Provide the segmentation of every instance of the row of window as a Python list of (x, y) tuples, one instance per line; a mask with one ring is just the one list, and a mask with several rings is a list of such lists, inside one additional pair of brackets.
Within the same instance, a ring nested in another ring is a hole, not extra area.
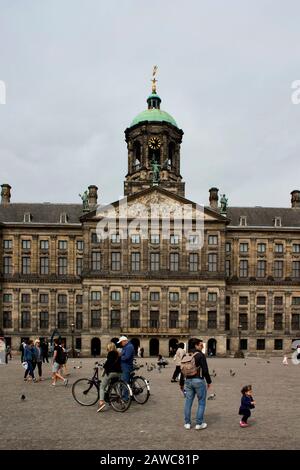
[[(265, 305), (266, 303), (266, 297), (264, 296), (257, 296), (256, 299), (256, 304), (259, 305)], [(248, 296), (240, 296), (239, 299), (239, 305), (248, 305), (249, 301), (249, 300)], [(283, 305), (283, 297), (281, 296), (275, 296), (274, 299), (274, 305), (281, 306)], [(296, 306), (300, 305), (300, 297), (298, 296), (293, 296), (292, 299), (292, 305), (296, 305)], [(226, 304), (229, 305), (230, 303), (230, 297), (226, 297)]]
[[(3, 242), (3, 248), (7, 250), (11, 250), (13, 247), (13, 240), (11, 239), (4, 239)], [(21, 245), (22, 249), (26, 250), (30, 250), (31, 248), (31, 240), (26, 239), (22, 239), (24, 240), (21, 240)], [(58, 240), (58, 249), (61, 250), (67, 250), (68, 246), (68, 241), (66, 240)], [(47, 240), (40, 240), (40, 249), (43, 250), (49, 250), (49, 240), (45, 239)], [(76, 243), (76, 247), (78, 251), (83, 251), (84, 244), (83, 240), (77, 240)]]
[[(178, 245), (181, 239), (180, 235), (171, 234), (169, 239), (170, 245)], [(199, 245), (199, 235), (190, 235), (188, 238), (188, 243), (191, 245)], [(159, 234), (150, 234), (150, 243), (154, 245), (160, 244), (160, 239), (161, 239)], [(120, 234), (116, 233), (110, 235), (110, 239), (111, 243), (118, 244), (121, 242), (121, 238)], [(140, 234), (133, 234), (130, 238), (132, 244), (141, 244), (141, 238)], [(208, 236), (208, 245), (218, 245), (218, 236)], [(98, 237), (97, 233), (91, 233), (91, 243), (98, 243), (101, 241)]]
[[(284, 260), (275, 260), (273, 263), (273, 273), (274, 278), (282, 278), (284, 275)], [(264, 260), (257, 260), (256, 276), (259, 278), (263, 278), (267, 276), (267, 262)], [(240, 260), (239, 265), (239, 278), (245, 278), (249, 276), (249, 264), (248, 260)], [(292, 278), (300, 278), (300, 261), (292, 261)], [(226, 275), (231, 276), (230, 261), (226, 260)]]
[[(264, 338), (258, 338), (256, 341), (256, 350), (265, 350), (266, 348), (266, 343)], [(274, 350), (283, 350), (283, 340), (281, 339), (274, 339)], [(248, 351), (248, 340), (246, 339), (241, 339), (240, 342), (240, 349), (244, 351)], [(230, 339), (227, 339), (227, 350), (231, 349), (230, 348)]]
[[(67, 257), (58, 257), (58, 275), (68, 275), (68, 261)], [(49, 262), (49, 257), (40, 257), (39, 262), (40, 260), (39, 273), (42, 275), (48, 275), (50, 271)], [(31, 274), (31, 258), (28, 256), (22, 256), (22, 260), (21, 271), (22, 274)], [(3, 270), (4, 274), (12, 274), (12, 257), (6, 255), (3, 259)], [(81, 276), (83, 264), (83, 258), (76, 258), (76, 274)]]
[[(242, 253), (248, 253), (249, 251), (249, 243), (247, 242), (241, 242), (239, 245), (239, 252)], [(267, 249), (267, 244), (265, 243), (258, 243), (257, 246), (257, 252), (260, 253), (266, 253)], [(275, 243), (274, 250), (275, 253), (284, 253), (284, 244), (282, 243)], [(292, 252), (295, 253), (299, 254), (300, 252), (300, 244), (295, 242), (292, 246)], [(226, 242), (225, 249), (227, 253), (231, 253), (231, 244), (230, 242)]]

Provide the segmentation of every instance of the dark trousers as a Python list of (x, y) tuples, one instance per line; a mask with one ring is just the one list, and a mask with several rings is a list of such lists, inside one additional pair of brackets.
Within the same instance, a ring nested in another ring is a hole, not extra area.
[(48, 358), (48, 353), (47, 353), (42, 356), (43, 358), (43, 364), (45, 362), (49, 363)]
[(33, 364), (32, 361), (27, 361), (28, 366), (25, 372), (24, 377), (25, 378), (27, 378), (28, 373), (34, 380)]
[(243, 410), (242, 414), (243, 414), (241, 421), (245, 423), (247, 423), (247, 421), (251, 414), (250, 410)]
[(181, 370), (180, 366), (176, 366), (175, 370), (172, 377), (172, 380), (176, 380), (181, 372)]
[(38, 374), (40, 378), (42, 375), (42, 362), (35, 362), (33, 365), (33, 372), (35, 369), (37, 365), (38, 370)]

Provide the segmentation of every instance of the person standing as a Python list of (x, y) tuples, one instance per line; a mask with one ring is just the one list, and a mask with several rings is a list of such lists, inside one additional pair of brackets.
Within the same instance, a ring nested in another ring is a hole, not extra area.
[(106, 361), (103, 366), (104, 370), (103, 376), (101, 380), (100, 391), (100, 395), (99, 406), (97, 412), (102, 411), (105, 407), (105, 403), (104, 399), (105, 391), (107, 387), (110, 380), (115, 377), (120, 377), (122, 372), (121, 365), (121, 358), (117, 350), (116, 346), (113, 342), (109, 342), (107, 346), (107, 352), (108, 352)]
[(194, 399), (197, 394), (198, 406), (196, 416), (196, 424), (195, 429), (199, 430), (204, 429), (208, 426), (204, 421), (204, 415), (205, 411), (207, 390), (212, 383), (205, 356), (202, 352), (204, 345), (201, 339), (194, 338), (190, 340), (189, 355), (193, 356), (194, 366), (194, 371), (193, 375), (184, 376), (184, 371), (183, 366), (180, 380), (180, 387), (183, 392), (185, 392), (185, 397), (184, 418), (185, 422), (184, 426), (187, 430), (191, 428), (191, 411)]
[(239, 415), (243, 415), (242, 416), (240, 423), (240, 427), (248, 427), (249, 425), (247, 421), (250, 416), (251, 416), (251, 411), (249, 410), (255, 408), (255, 404), (256, 404), (252, 396), (252, 387), (251, 385), (247, 385), (242, 388), (241, 393), (242, 393), (241, 404), (239, 410)]
[(135, 352), (133, 344), (130, 342), (126, 336), (121, 336), (117, 344), (120, 344), (122, 348), (121, 358), (122, 380), (129, 384), (130, 378), (130, 373), (132, 372), (133, 368), (133, 363)]
[(176, 353), (174, 356), (174, 360), (176, 365), (171, 381), (172, 382), (177, 382), (177, 379), (181, 371), (180, 367), (182, 358), (185, 354), (184, 345), (183, 343), (179, 343), (178, 346)]
[(42, 360), (43, 364), (45, 362), (49, 363), (48, 356), (49, 352), (49, 348), (48, 341), (45, 339), (44, 339), (41, 345), (42, 353)]
[(33, 371), (37, 365), (39, 378), (38, 380), (41, 381), (42, 379), (42, 350), (40, 346), (40, 340), (36, 339), (34, 343), (35, 355), (36, 361), (34, 365), (33, 363)]
[(30, 375), (30, 376), (34, 382), (36, 381), (34, 375), (34, 369), (33, 365), (35, 357), (34, 352), (34, 345), (33, 340), (28, 340), (28, 342), (25, 348), (24, 353), (24, 361), (27, 362), (27, 367), (25, 371), (24, 377), (24, 381), (28, 381), (27, 376)]

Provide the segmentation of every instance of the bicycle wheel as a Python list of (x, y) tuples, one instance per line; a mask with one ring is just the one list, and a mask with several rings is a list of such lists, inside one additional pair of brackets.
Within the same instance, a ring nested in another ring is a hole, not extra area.
[(134, 377), (133, 377), (131, 385), (132, 389), (133, 397), (136, 402), (140, 404), (142, 404), (146, 403), (149, 398), (150, 394), (150, 388), (148, 382), (144, 377), (140, 376), (136, 376)]
[(109, 386), (108, 393), (108, 400), (113, 409), (118, 412), (123, 412), (127, 411), (130, 406), (132, 399), (132, 391), (129, 385), (121, 380), (117, 380), (119, 381), (114, 382)]
[(86, 406), (91, 406), (95, 404), (99, 399), (99, 390), (94, 381), (86, 378), (82, 378), (73, 383), (72, 390), (72, 394), (75, 401), (81, 405)]

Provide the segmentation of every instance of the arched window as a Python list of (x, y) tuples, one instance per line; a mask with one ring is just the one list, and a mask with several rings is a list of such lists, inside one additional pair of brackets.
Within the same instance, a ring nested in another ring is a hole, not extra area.
[(133, 170), (136, 171), (140, 169), (141, 167), (141, 145), (139, 141), (135, 141), (133, 147)]
[(173, 167), (174, 167), (175, 163), (175, 144), (174, 142), (170, 142), (169, 144), (168, 151), (168, 166)]

